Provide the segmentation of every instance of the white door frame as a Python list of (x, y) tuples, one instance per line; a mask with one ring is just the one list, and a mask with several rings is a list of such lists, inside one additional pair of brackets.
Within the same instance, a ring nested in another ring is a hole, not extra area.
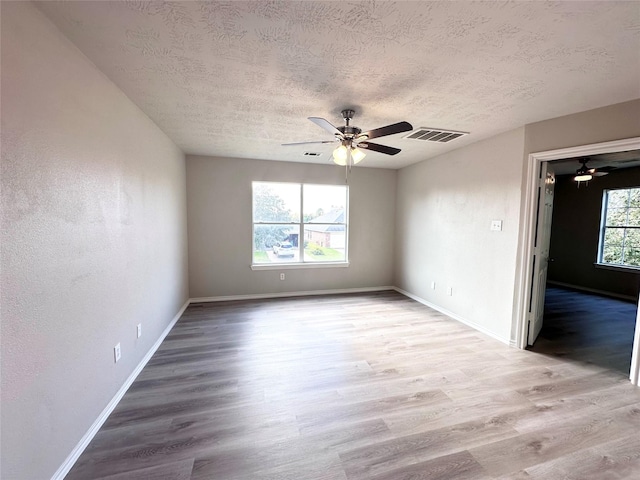
[[(585, 156), (626, 151), (640, 149), (640, 137), (626, 139), (608, 142), (572, 147), (529, 154), (526, 166), (524, 209), (522, 219), (520, 223), (519, 250), (515, 305), (516, 319), (516, 346), (521, 349), (527, 348), (527, 326), (529, 295), (531, 291), (532, 273), (532, 261), (534, 250), (534, 240), (535, 224), (538, 205), (537, 199), (538, 175), (542, 162)], [(630, 378), (633, 384), (638, 385), (638, 377), (640, 373), (640, 300), (639, 311), (636, 321)]]

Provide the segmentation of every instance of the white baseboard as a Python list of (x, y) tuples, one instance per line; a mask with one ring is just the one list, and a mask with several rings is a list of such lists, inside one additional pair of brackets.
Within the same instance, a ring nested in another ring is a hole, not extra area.
[(445, 309), (422, 298), (394, 286), (394, 290), (418, 302), (450, 317), (455, 320), (468, 326), (486, 335), (507, 345), (511, 345), (510, 339), (504, 338), (490, 331), (474, 322), (467, 320), (452, 312)]
[(592, 293), (604, 296), (630, 301), (635, 303), (638, 299), (637, 297), (609, 292), (601, 290), (560, 282), (552, 281), (547, 280), (547, 284), (551, 285), (568, 288), (589, 293)]
[(97, 433), (132, 384), (174, 326), (188, 306), (191, 301), (187, 300), (162, 333), (158, 339), (145, 355), (137, 366), (91, 426), (63, 463), (53, 475), (51, 480), (63, 480), (83, 452)]
[(361, 293), (391, 290), (395, 290), (394, 286), (381, 286), (379, 287), (370, 287), (356, 288), (340, 289), (322, 290), (306, 291), (284, 292), (260, 294), (232, 295), (228, 296), (202, 297), (191, 298), (189, 303), (197, 303), (244, 300), (276, 298), (303, 296), (325, 295), (338, 294)]

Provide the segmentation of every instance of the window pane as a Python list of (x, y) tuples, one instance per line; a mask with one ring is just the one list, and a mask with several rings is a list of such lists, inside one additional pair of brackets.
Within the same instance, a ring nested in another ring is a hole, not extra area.
[(634, 229), (628, 228), (630, 229), (626, 229), (625, 245), (632, 248), (636, 248), (640, 249), (640, 229)]
[(624, 263), (625, 265), (634, 266), (640, 267), (640, 248), (625, 248), (625, 256)]
[(611, 246), (616, 245), (620, 246), (623, 244), (624, 234), (624, 228), (607, 228), (605, 231), (604, 241), (605, 245), (609, 245)]
[(630, 226), (639, 226), (640, 228), (640, 208), (630, 208), (628, 212), (628, 218), (627, 225)]
[(304, 197), (303, 201), (304, 205), (304, 221), (316, 223), (346, 223), (345, 215), (347, 202), (347, 186), (318, 185), (304, 185)]
[(612, 190), (608, 192), (608, 199), (607, 208), (622, 208), (628, 206), (628, 196), (629, 198), (628, 190)]
[(345, 261), (346, 233), (346, 229), (344, 225), (318, 224), (307, 224), (304, 228), (304, 257), (305, 261), (316, 262), (328, 262)]
[(310, 185), (287, 183), (261, 182), (253, 182), (253, 264), (271, 264), (317, 262), (346, 262), (348, 186)]
[(603, 257), (602, 261), (605, 263), (621, 264), (622, 260), (622, 247), (614, 245), (605, 245), (603, 251)]
[(254, 225), (254, 240), (253, 263), (286, 263), (299, 261), (299, 225)]
[(608, 208), (606, 216), (606, 226), (625, 226), (627, 219), (627, 208)]
[(602, 254), (601, 262), (605, 263), (634, 266), (638, 266), (640, 254), (640, 188), (636, 188), (613, 190), (605, 190), (607, 205), (606, 215), (604, 229), (601, 248)]
[(300, 222), (300, 184), (253, 182), (253, 212), (254, 222)]

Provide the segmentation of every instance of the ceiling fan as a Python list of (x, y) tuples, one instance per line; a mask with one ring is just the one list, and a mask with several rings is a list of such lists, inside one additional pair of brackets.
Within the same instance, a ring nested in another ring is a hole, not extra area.
[(333, 161), (338, 165), (350, 167), (358, 163), (364, 158), (365, 154), (362, 150), (369, 150), (389, 155), (395, 155), (402, 150), (368, 141), (372, 139), (412, 130), (412, 125), (405, 121), (389, 125), (364, 132), (359, 128), (349, 124), (355, 113), (351, 108), (340, 111), (345, 122), (344, 126), (336, 127), (324, 118), (316, 117), (307, 117), (314, 123), (334, 135), (334, 140), (304, 142), (281, 144), (285, 146), (332, 143), (339, 140), (340, 144), (333, 152)]
[(615, 170), (616, 167), (612, 166), (606, 166), (598, 168), (589, 168), (586, 164), (591, 158), (588, 157), (577, 160), (581, 163), (581, 167), (576, 170), (576, 175), (573, 179), (578, 183), (583, 181), (586, 182), (590, 180), (595, 176), (603, 176), (607, 175), (610, 171)]

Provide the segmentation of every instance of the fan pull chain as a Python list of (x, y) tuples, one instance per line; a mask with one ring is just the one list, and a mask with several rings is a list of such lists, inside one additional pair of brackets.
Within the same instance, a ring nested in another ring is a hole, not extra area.
[(349, 143), (349, 146), (347, 150), (347, 160), (345, 164), (345, 184), (348, 184), (348, 177), (351, 172), (352, 164), (353, 164), (351, 148), (351, 143)]

